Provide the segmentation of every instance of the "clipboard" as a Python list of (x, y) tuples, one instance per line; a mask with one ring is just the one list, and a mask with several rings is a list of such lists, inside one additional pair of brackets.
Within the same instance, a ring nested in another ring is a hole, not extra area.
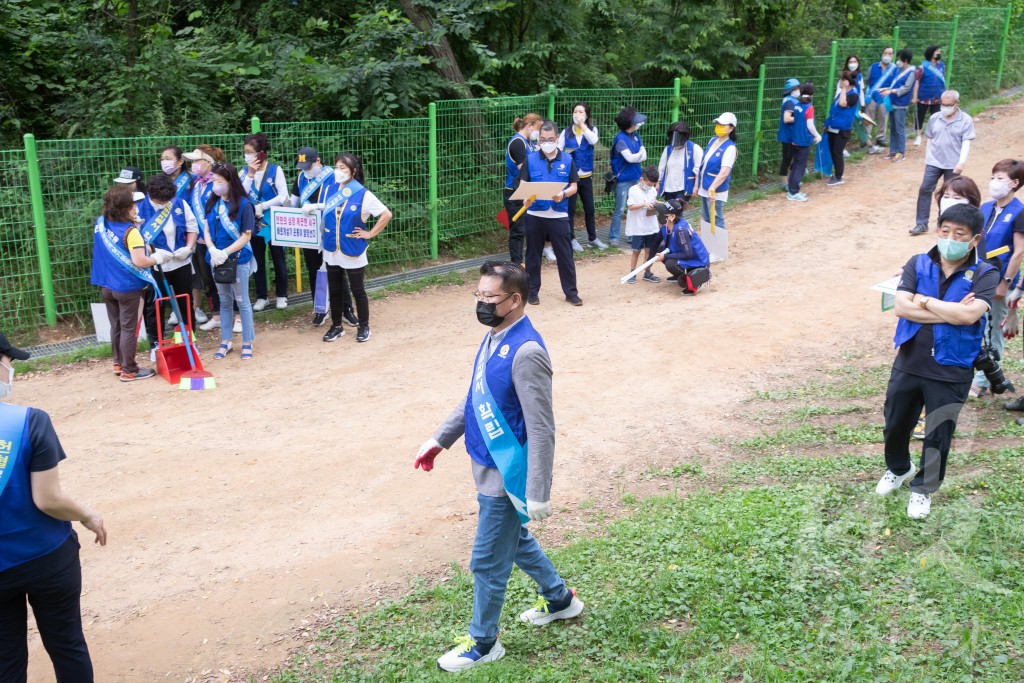
[(884, 312), (890, 310), (894, 307), (895, 298), (900, 280), (902, 276), (898, 275), (871, 287), (870, 290), (881, 292), (882, 294), (881, 310)]
[(526, 201), (532, 197), (537, 200), (550, 200), (556, 195), (566, 189), (567, 183), (551, 182), (533, 182), (521, 181), (518, 187), (510, 197), (510, 200)]

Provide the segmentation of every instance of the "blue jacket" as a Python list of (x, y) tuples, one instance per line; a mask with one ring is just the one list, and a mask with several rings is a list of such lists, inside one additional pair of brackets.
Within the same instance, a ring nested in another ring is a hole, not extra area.
[[(218, 213), (218, 208), (222, 203), (226, 205), (223, 199), (219, 199), (207, 214), (206, 219), (215, 243), (215, 247), (222, 250), (233, 244), (236, 240), (221, 223)], [(232, 221), (237, 231), (241, 233), (241, 218), (247, 206), (251, 212), (252, 205), (247, 196), (239, 199), (240, 203), (236, 220)], [(238, 264), (245, 264), (253, 258), (252, 251), (248, 244), (237, 253)], [(210, 263), (210, 255), (207, 250), (206, 261)], [(228, 215), (230, 220), (230, 209)]]
[(571, 127), (562, 130), (565, 144), (564, 151), (570, 154), (575, 162), (577, 171), (580, 176), (585, 177), (592, 174), (594, 169), (594, 147), (583, 135), (578, 142)]
[[(711, 185), (722, 168), (722, 163), (724, 154), (730, 147), (734, 147), (735, 143), (730, 139), (727, 138), (713, 153), (709, 153), (712, 144), (715, 142), (716, 138), (712, 138), (705, 147), (700, 180), (700, 185), (701, 189), (707, 190)], [(721, 185), (717, 188), (717, 191), (725, 192), (729, 190), (731, 178), (731, 171), (730, 174)]]
[[(825, 121), (825, 125), (839, 130), (851, 130), (853, 125), (858, 106), (855, 104), (844, 108), (840, 106), (839, 101), (841, 93), (834, 98), (828, 119)], [(847, 95), (852, 95), (859, 96), (859, 92), (856, 88), (852, 88)]]
[(619, 142), (623, 142), (628, 150), (633, 153), (638, 153), (643, 145), (640, 135), (635, 132), (630, 134), (620, 131), (613, 140), (611, 157), (610, 161), (611, 169), (618, 181), (636, 181), (641, 177), (642, 169), (640, 163), (627, 162), (621, 154), (614, 151)]
[(792, 143), (792, 136), (793, 124), (789, 124), (785, 122), (784, 115), (787, 110), (787, 104), (792, 105), (788, 108), (791, 112), (794, 106), (799, 103), (799, 99), (787, 94), (782, 100), (777, 138), (778, 141), (784, 144), (788, 144)]
[(132, 292), (144, 289), (148, 283), (130, 272), (109, 253), (103, 242), (103, 237), (100, 231), (101, 227), (117, 242), (117, 247), (130, 261), (131, 253), (127, 246), (126, 238), (129, 228), (135, 227), (133, 223), (126, 222), (120, 223), (105, 221), (97, 224), (94, 233), (93, 254), (90, 283), (117, 292)]
[(512, 189), (519, 170), (517, 163), (513, 159), (509, 150), (512, 142), (518, 138), (524, 141), (528, 151), (533, 151), (533, 146), (532, 142), (518, 132), (512, 136), (506, 145), (505, 163), (506, 167), (506, 181), (505, 188)]
[(807, 127), (807, 113), (809, 109), (813, 111), (813, 106), (811, 102), (805, 103), (802, 102), (794, 107), (794, 120), (792, 132), (792, 144), (801, 147), (810, 147), (813, 143), (813, 139), (810, 132)]
[[(185, 201), (176, 196), (171, 202), (171, 221), (175, 227), (175, 248), (169, 245), (163, 230), (158, 231), (150, 242), (153, 247), (169, 251), (186, 246), (187, 229), (183, 205)], [(138, 203), (139, 215), (144, 221), (148, 221), (160, 211), (154, 209), (148, 198)]]
[[(527, 160), (530, 182), (556, 182), (563, 183), (568, 187), (572, 166), (572, 157), (566, 152), (561, 152), (552, 160), (549, 168), (548, 159), (539, 151), (528, 153)], [(553, 210), (559, 212), (568, 212), (568, 199), (564, 197), (561, 201), (555, 202), (548, 200), (537, 200), (531, 205), (530, 211), (540, 211)]]
[[(1024, 203), (1019, 199), (1015, 197), (1006, 206), (998, 217), (996, 222), (988, 230), (983, 231), (982, 238), (978, 246), (979, 252), (984, 259), (987, 253), (1005, 246), (1009, 248), (1007, 252), (998, 255), (1000, 266), (1000, 277), (1005, 277), (1008, 263), (1014, 252), (1014, 238), (1013, 229), (1016, 218), (1024, 209)], [(983, 225), (987, 226), (995, 208), (995, 201), (990, 201), (983, 204), (981, 209), (984, 219)], [(1013, 284), (1019, 283), (1019, 274), (1014, 274)]]
[[(899, 74), (894, 77), (890, 88), (894, 90), (900, 89), (906, 84), (908, 80), (915, 80), (917, 71), (913, 68), (907, 68), (905, 72)], [(899, 96), (891, 95), (891, 103), (894, 108), (904, 108), (908, 107), (913, 95), (913, 87), (910, 87), (903, 95)]]
[(664, 255), (666, 260), (671, 259), (676, 260), (678, 265), (683, 268), (710, 267), (710, 257), (698, 233), (696, 233), (685, 219), (680, 219), (670, 234), (666, 226), (662, 226), (661, 231), (662, 240), (670, 252)]
[[(340, 188), (333, 180), (328, 180), (325, 184), (331, 183), (324, 196), (325, 201), (331, 201), (338, 192), (348, 192), (348, 197), (333, 210), (324, 212), (323, 223), (322, 244), (325, 252), (335, 252), (339, 251), (348, 256), (355, 257), (366, 251), (368, 244), (367, 240), (347, 236), (353, 233), (356, 228), (365, 229), (366, 225), (362, 218), (362, 205), (367, 190), (356, 180), (349, 181), (344, 188)], [(339, 208), (342, 215), (338, 218)]]
[(921, 80), (918, 89), (918, 100), (933, 100), (940, 99), (942, 94), (946, 90), (945, 75), (946, 64), (940, 61), (937, 66), (929, 62), (923, 62), (921, 66), (922, 72)]

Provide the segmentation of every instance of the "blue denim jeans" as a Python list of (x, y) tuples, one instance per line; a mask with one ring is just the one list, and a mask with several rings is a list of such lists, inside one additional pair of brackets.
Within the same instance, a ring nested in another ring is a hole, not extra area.
[(243, 328), (242, 335), (243, 343), (251, 343), (255, 338), (253, 311), (249, 295), (249, 279), (252, 273), (254, 258), (237, 266), (235, 283), (230, 284), (216, 283), (220, 307), (220, 325), (222, 342), (230, 341), (232, 337), (233, 319), (233, 303), (237, 303)]
[(890, 153), (896, 153), (905, 154), (906, 148), (906, 130), (907, 108), (894, 108), (890, 114)]
[(468, 634), (480, 643), (491, 643), (497, 638), (499, 620), (513, 564), (517, 565), (538, 584), (541, 593), (549, 602), (564, 598), (566, 587), (553, 565), (527, 527), (521, 524), (513, 505), (507, 496), (495, 497), (478, 494), (479, 510), (478, 525), (471, 558), (470, 568), (474, 575), (473, 615)]
[[(721, 200), (715, 200), (715, 222), (716, 228), (725, 228), (724, 213), (724, 202)], [(710, 223), (710, 198), (701, 196), (701, 200), (702, 218), (705, 223)]]
[(626, 202), (629, 189), (639, 181), (637, 180), (629, 181), (617, 181), (614, 187), (615, 200), (614, 207), (608, 234), (609, 240), (618, 240), (620, 234), (620, 230), (623, 212), (626, 210)]

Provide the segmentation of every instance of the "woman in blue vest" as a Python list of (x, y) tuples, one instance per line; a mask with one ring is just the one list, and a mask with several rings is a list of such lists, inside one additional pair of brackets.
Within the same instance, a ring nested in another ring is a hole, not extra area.
[(132, 190), (123, 185), (115, 185), (109, 189), (104, 197), (103, 215), (97, 220), (94, 232), (93, 256), (90, 281), (101, 288), (101, 294), (109, 320), (114, 372), (123, 383), (151, 377), (156, 373), (150, 368), (140, 369), (136, 361), (139, 305), (147, 285), (156, 286), (150, 270), (154, 265), (166, 263), (171, 257), (167, 251), (156, 251), (150, 257), (146, 253), (146, 244), (138, 228), (141, 221), (138, 208), (132, 196)]
[(725, 229), (724, 204), (728, 199), (731, 171), (735, 164), (737, 155), (735, 128), (738, 120), (732, 112), (725, 112), (715, 119), (715, 137), (710, 140), (704, 150), (704, 155), (698, 173), (698, 194), (702, 199), (702, 217), (705, 223), (710, 223), (710, 212), (711, 202), (715, 203), (715, 226)]
[(205, 239), (208, 246), (206, 258), (212, 269), (232, 260), (236, 262), (235, 280), (231, 283), (216, 282), (220, 306), (221, 345), (213, 358), (222, 360), (232, 349), (232, 306), (238, 307), (242, 329), (242, 360), (252, 359), (255, 334), (252, 307), (249, 296), (249, 278), (259, 265), (254, 259), (250, 241), (255, 228), (255, 211), (235, 169), (229, 162), (213, 165), (212, 192), (205, 205)]
[(666, 222), (661, 229), (661, 237), (667, 251), (659, 253), (656, 258), (663, 263), (672, 276), (668, 280), (677, 282), (683, 294), (694, 295), (703, 289), (711, 279), (710, 256), (700, 237), (692, 228), (687, 220), (681, 217), (677, 221), (674, 215), (670, 214), (666, 217)]
[[(204, 144), (197, 147), (193, 152), (183, 154), (191, 163), (190, 169), (193, 180), (185, 198), (191, 207), (199, 225), (200, 233), (195, 254), (193, 258), (193, 265), (196, 275), (193, 281), (195, 303), (197, 311), (196, 319), (200, 323), (200, 329), (206, 331), (219, 328), (220, 324), (219, 311), (219, 298), (207, 257), (207, 245), (204, 239), (206, 214), (205, 205), (212, 193), (212, 168), (214, 164), (223, 162), (226, 157), (220, 148)], [(199, 315), (202, 311), (200, 303), (205, 299), (211, 313), (209, 317)]]
[(102, 516), (62, 492), (58, 466), (67, 457), (46, 411), (6, 403), (14, 382), (13, 359), (28, 360), (29, 353), (10, 344), (5, 335), (0, 334), (0, 462), (0, 598), (0, 682), (26, 681), (28, 662), (26, 601), (31, 604), (38, 632), (51, 660), (57, 681), (93, 683), (93, 668), (83, 632), (80, 603), (82, 584), (79, 539), (70, 522), (78, 521), (95, 534), (95, 542), (105, 547), (107, 538)]
[(182, 148), (172, 145), (166, 147), (161, 151), (160, 164), (162, 172), (167, 175), (174, 185), (177, 197), (187, 200), (191, 184), (195, 176), (184, 169), (185, 159)]
[[(342, 324), (344, 309), (344, 291), (346, 274), (351, 285), (351, 294), (355, 302), (358, 321), (356, 342), (366, 342), (370, 338), (368, 298), (365, 287), (365, 269), (368, 264), (367, 252), (368, 242), (385, 229), (392, 217), (391, 211), (365, 186), (364, 172), (359, 158), (352, 154), (342, 153), (336, 157), (333, 176), (325, 185), (322, 202), (315, 207), (323, 212), (322, 237), (323, 259), (327, 269), (332, 325), (323, 338), (323, 342), (331, 342), (344, 335)], [(368, 220), (372, 216), (376, 218), (374, 226), (367, 230)]]
[(865, 101), (865, 113), (875, 122), (874, 126), (870, 125), (866, 126), (866, 132), (870, 140), (874, 134), (873, 144), (869, 149), (869, 153), (874, 154), (882, 153), (885, 142), (888, 115), (883, 103), (883, 98), (875, 93), (880, 89), (887, 86), (896, 72), (896, 68), (892, 63), (894, 52), (893, 47), (885, 47), (879, 61), (872, 64), (869, 70), (864, 97)]
[(267, 158), (269, 144), (264, 134), (252, 134), (245, 137), (243, 149), (246, 165), (240, 173), (240, 178), (250, 200), (254, 206), (257, 227), (251, 243), (258, 268), (255, 276), (256, 300), (253, 306), (254, 311), (261, 311), (268, 305), (268, 292), (266, 267), (266, 252), (269, 245), (275, 272), (276, 309), (287, 308), (287, 288), (288, 270), (283, 247), (270, 245), (269, 208), (287, 205), (289, 193), (284, 173), (280, 166), (270, 163)]
[(889, 97), (892, 109), (889, 115), (890, 143), (890, 152), (882, 158), (896, 163), (902, 162), (905, 158), (906, 146), (906, 121), (916, 79), (915, 70), (912, 64), (913, 55), (909, 49), (903, 48), (897, 54), (896, 71), (886, 87), (881, 88), (877, 91), (882, 98)]
[[(851, 84), (858, 94), (858, 101), (852, 130), (857, 134), (861, 148), (866, 148), (869, 140), (866, 132), (865, 125), (861, 117), (865, 105), (864, 98), (865, 88), (864, 77), (861, 67), (861, 61), (858, 55), (852, 54), (847, 57), (844, 69), (849, 71), (852, 76)], [(843, 157), (849, 157), (849, 152), (844, 149)], [(836, 94), (839, 94), (840, 87), (837, 82)]]
[(511, 262), (523, 264), (524, 258), (523, 249), (525, 241), (525, 216), (513, 221), (513, 217), (518, 213), (522, 206), (522, 201), (510, 199), (519, 169), (529, 152), (534, 151), (543, 119), (537, 113), (530, 113), (515, 119), (512, 126), (515, 132), (506, 145), (505, 163), (506, 179), (503, 194), (503, 202), (509, 223), (508, 244)]
[(916, 80), (911, 101), (916, 107), (915, 131), (916, 135), (914, 143), (918, 147), (922, 142), (922, 132), (924, 123), (931, 115), (940, 111), (942, 93), (946, 90), (945, 71), (946, 66), (942, 59), (941, 48), (937, 45), (931, 45), (924, 51), (924, 60), (921, 65), (916, 71)]
[(793, 108), (800, 102), (800, 81), (795, 78), (789, 78), (784, 85), (784, 96), (781, 104), (777, 140), (781, 143), (782, 153), (779, 174), (782, 179), (784, 189), (788, 189), (787, 179), (793, 160), (792, 133), (792, 127), (787, 120), (787, 113), (789, 111), (791, 120)]
[(793, 150), (793, 160), (787, 185), (787, 199), (791, 201), (807, 202), (809, 197), (800, 190), (810, 153), (811, 146), (820, 142), (822, 137), (817, 133), (814, 117), (813, 97), (816, 91), (814, 83), (808, 82), (800, 85), (800, 102), (794, 107), (793, 111), (786, 114), (787, 125), (791, 126), (791, 135)]
[[(170, 284), (176, 295), (189, 293), (192, 286), (193, 273), (192, 258), (199, 233), (197, 220), (188, 204), (177, 195), (175, 185), (167, 174), (158, 174), (150, 179), (147, 185), (148, 193), (146, 199), (139, 203), (139, 216), (143, 222), (139, 229), (145, 242), (152, 250), (166, 252), (171, 256), (153, 274), (159, 285), (158, 297), (167, 296), (165, 281)], [(162, 302), (161, 310), (156, 317), (156, 323), (161, 325), (168, 308), (173, 310), (169, 302)], [(178, 306), (184, 309), (184, 300), (178, 300)], [(174, 325), (177, 321), (173, 316), (168, 324)]]
[(692, 197), (696, 190), (696, 175), (703, 159), (703, 149), (692, 141), (690, 128), (685, 121), (676, 121), (669, 127), (667, 135), (667, 144), (660, 157), (658, 168), (660, 182), (658, 194), (665, 200), (678, 199), (688, 202), (692, 201)]
[(857, 111), (860, 92), (857, 87), (854, 75), (848, 70), (844, 70), (841, 75), (838, 86), (838, 92), (833, 101), (829, 115), (825, 122), (826, 131), (829, 135), (828, 144), (833, 164), (833, 174), (825, 184), (831, 187), (844, 184), (845, 159), (843, 153), (850, 138)]
[[(576, 166), (579, 178), (577, 194), (569, 198), (569, 209), (570, 225), (574, 230), (577, 200), (577, 196), (582, 201), (588, 238), (588, 246), (601, 250), (607, 249), (607, 245), (597, 237), (596, 230), (595, 207), (593, 187), (594, 150), (599, 138), (597, 128), (592, 125), (590, 109), (588, 103), (580, 102), (573, 106), (573, 125), (562, 130), (558, 140), (558, 148), (567, 152), (571, 155)], [(574, 235), (571, 243), (574, 251), (581, 252), (582, 248)]]
[(629, 189), (639, 181), (642, 171), (642, 163), (647, 160), (647, 151), (637, 130), (646, 122), (646, 115), (637, 113), (635, 109), (627, 106), (620, 110), (616, 118), (616, 124), (619, 129), (612, 144), (610, 162), (614, 185), (614, 207), (609, 230), (609, 241), (618, 242), (623, 212), (626, 208), (626, 201)]
[[(884, 448), (887, 471), (876, 486), (876, 494), (887, 497), (909, 480), (911, 493), (907, 509), (908, 518), (923, 519), (930, 513), (931, 495), (941, 487), (957, 419), (970, 390), (974, 362), (980, 351), (984, 326), (983, 316), (990, 308), (998, 281), (998, 270), (979, 258), (978, 249), (983, 221), (981, 212), (973, 206), (958, 203), (939, 215), (938, 246), (910, 258), (903, 269), (895, 299), (896, 330), (893, 344), (899, 349), (890, 374), (884, 405)], [(908, 444), (922, 408), (926, 409), (926, 426), (919, 469), (913, 465)]]

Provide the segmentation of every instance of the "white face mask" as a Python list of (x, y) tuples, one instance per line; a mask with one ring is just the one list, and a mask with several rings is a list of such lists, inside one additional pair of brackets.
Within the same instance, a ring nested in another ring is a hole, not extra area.
[(892, 59), (892, 57), (888, 55), (886, 55), (881, 58), (882, 63), (887, 65), (891, 63)]
[(953, 115), (956, 109), (956, 105), (952, 106), (941, 106), (940, 109), (942, 116), (949, 117)]
[(848, 69), (851, 71), (856, 71), (859, 67), (859, 63), (855, 61), (851, 61), (853, 62), (848, 63)]
[(557, 147), (556, 143), (551, 141), (547, 141), (539, 144), (539, 146), (542, 152), (549, 154), (555, 151)]
[(344, 184), (348, 183), (351, 179), (351, 173), (346, 169), (334, 169), (334, 175), (335, 181), (339, 184)]
[(0, 399), (4, 399), (11, 394), (13, 389), (14, 373), (13, 367), (9, 368), (3, 365), (0, 365), (0, 372), (7, 369), (8, 378), (6, 382), (0, 381)]
[(244, 155), (244, 159), (247, 165), (252, 165), (256, 160), (258, 155), (254, 153), (248, 153)]
[(577, 113), (573, 116), (575, 124), (582, 125), (586, 120), (586, 114), (582, 113)]
[(314, 179), (320, 172), (316, 169), (312, 167), (311, 168), (303, 171), (303, 175), (308, 179)]
[(1009, 183), (1003, 180), (991, 180), (989, 186), (990, 196), (997, 200), (1003, 199), (1009, 194), (1010, 190)]
[(177, 163), (172, 160), (161, 160), (160, 164), (163, 172), (168, 175), (174, 173), (177, 168)]
[(940, 215), (952, 206), (960, 204), (967, 204), (968, 200), (963, 198), (959, 199), (954, 198), (950, 197), (942, 197), (939, 202), (940, 210)]
[(800, 96), (800, 91), (799, 89), (795, 89), (789, 94), (794, 98), (799, 98)]

